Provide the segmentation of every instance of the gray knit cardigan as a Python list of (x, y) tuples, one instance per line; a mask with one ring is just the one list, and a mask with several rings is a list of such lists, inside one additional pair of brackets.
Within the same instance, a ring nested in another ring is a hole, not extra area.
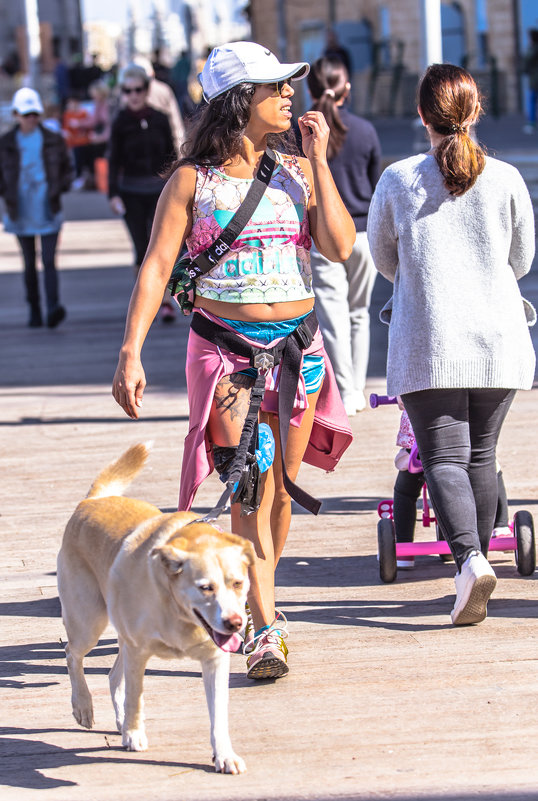
[(526, 186), (519, 172), (509, 164), (487, 157), (485, 168), (473, 187), (460, 197), (451, 196), (445, 186), (434, 155), (422, 154), (395, 163), (385, 170), (376, 188), (370, 207), (367, 230), (369, 243), (377, 270), (394, 284), (393, 298), (385, 311), (390, 317), (387, 369), (387, 391), (391, 396), (432, 388), (531, 388), (535, 370), (535, 357), (524, 308), (517, 281), (530, 270), (535, 248), (533, 207)]

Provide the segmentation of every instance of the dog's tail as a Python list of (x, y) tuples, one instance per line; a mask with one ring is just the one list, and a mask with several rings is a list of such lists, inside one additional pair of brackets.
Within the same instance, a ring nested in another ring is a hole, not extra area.
[(105, 468), (97, 477), (93, 483), (86, 497), (91, 498), (107, 497), (121, 495), (140, 471), (147, 460), (152, 443), (138, 443), (130, 448), (117, 460)]

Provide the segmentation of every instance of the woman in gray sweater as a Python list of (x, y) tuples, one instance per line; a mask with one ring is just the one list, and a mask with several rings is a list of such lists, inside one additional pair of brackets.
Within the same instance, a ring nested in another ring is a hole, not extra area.
[(394, 283), (394, 295), (384, 312), (390, 319), (387, 377), (388, 394), (401, 396), (412, 423), (434, 508), (457, 563), (456, 600), (451, 615), (454, 625), (478, 623), (486, 617), (486, 606), (497, 580), (486, 556), (493, 525), (497, 498), (495, 451), (500, 429), (517, 389), (531, 389), (534, 374), (535, 357), (517, 281), (529, 271), (534, 254), (534, 216), (529, 194), (519, 173), (510, 165), (488, 157), (468, 134), (481, 110), (477, 87), (469, 72), (447, 63), (429, 66), (419, 88), (419, 113), (431, 140), (431, 151), (393, 164), (383, 173), (372, 199), (368, 223), (368, 239), (377, 270)]

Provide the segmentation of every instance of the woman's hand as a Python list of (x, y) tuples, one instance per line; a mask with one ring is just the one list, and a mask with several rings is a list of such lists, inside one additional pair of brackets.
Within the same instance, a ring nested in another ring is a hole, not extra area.
[(127, 356), (121, 351), (118, 364), (113, 380), (112, 393), (117, 403), (123, 408), (127, 415), (133, 419), (138, 419), (144, 391), (146, 384), (146, 379), (140, 358), (136, 358)]
[(308, 111), (302, 117), (298, 118), (298, 123), (302, 138), (302, 149), (309, 161), (326, 161), (326, 154), (330, 131), (329, 127), (323, 114), (318, 111)]
[(109, 198), (109, 203), (113, 213), (119, 216), (123, 216), (125, 213), (125, 207), (121, 197), (117, 196)]

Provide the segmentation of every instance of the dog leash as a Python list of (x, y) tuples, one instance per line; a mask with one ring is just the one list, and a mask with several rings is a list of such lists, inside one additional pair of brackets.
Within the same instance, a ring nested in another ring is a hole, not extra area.
[(257, 430), (258, 414), (265, 392), (266, 377), (269, 370), (280, 363), (280, 381), (278, 395), (279, 438), (281, 453), (283, 481), (286, 491), (300, 506), (317, 515), (322, 503), (296, 485), (288, 476), (284, 460), (294, 401), (299, 379), (302, 353), (311, 343), (318, 326), (316, 315), (313, 310), (295, 329), (272, 348), (256, 348), (234, 333), (198, 313), (194, 315), (190, 326), (196, 333), (219, 347), (249, 359), (251, 366), (257, 370), (256, 379), (251, 391), (250, 401), (237, 450), (230, 468), (225, 489), (214, 507), (201, 520), (208, 523), (215, 520), (226, 510), (229, 499), (233, 503), (237, 501), (242, 490), (241, 479), (244, 475), (248, 453), (254, 450)]

